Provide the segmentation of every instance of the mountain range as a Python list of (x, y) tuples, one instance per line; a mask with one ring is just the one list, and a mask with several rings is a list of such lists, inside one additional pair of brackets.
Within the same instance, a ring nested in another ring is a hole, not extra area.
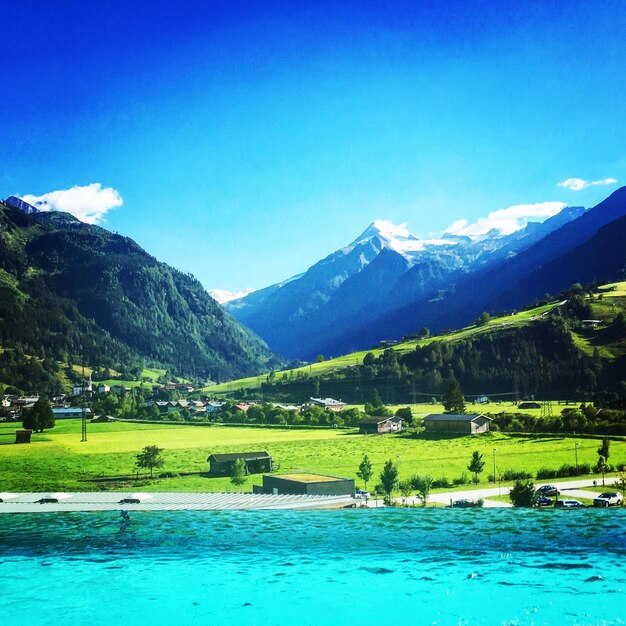
[(482, 312), (516, 309), (548, 292), (555, 293), (577, 282), (618, 277), (626, 265), (626, 251), (624, 233), (626, 210), (626, 187), (622, 187), (594, 208), (567, 207), (542, 222), (530, 222), (523, 228), (506, 233), (496, 229), (474, 236), (445, 233), (440, 238), (423, 240), (388, 222), (376, 221), (351, 243), (316, 263), (304, 273), (224, 304), (233, 316), (265, 340), (272, 349), (293, 358), (311, 359), (320, 354), (335, 355), (370, 347), (383, 339), (398, 339), (426, 325), (433, 331), (466, 325)]
[(122, 371), (137, 370), (145, 363), (159, 364), (175, 375), (217, 380), (256, 374), (276, 366), (280, 361), (258, 337), (235, 321), (206, 291), (197, 279), (156, 260), (131, 239), (85, 223), (64, 212), (42, 212), (17, 198), (11, 197), (0, 205), (0, 354), (8, 349), (51, 363), (72, 361)]

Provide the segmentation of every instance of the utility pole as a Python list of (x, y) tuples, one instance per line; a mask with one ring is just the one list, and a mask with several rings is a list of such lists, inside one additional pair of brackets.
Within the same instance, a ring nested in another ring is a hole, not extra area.
[(578, 467), (578, 451), (579, 443), (577, 442), (575, 442), (575, 465), (577, 469)]
[(495, 485), (497, 481), (496, 470), (496, 448), (493, 448), (493, 477), (494, 485)]

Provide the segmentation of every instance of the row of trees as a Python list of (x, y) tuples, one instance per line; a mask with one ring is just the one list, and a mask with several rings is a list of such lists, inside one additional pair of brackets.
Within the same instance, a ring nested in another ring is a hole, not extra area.
[(537, 417), (523, 413), (506, 413), (492, 414), (492, 428), (505, 432), (534, 432), (602, 434), (626, 435), (626, 412), (622, 410), (601, 408), (583, 404), (578, 408), (566, 408), (554, 415), (548, 415)]

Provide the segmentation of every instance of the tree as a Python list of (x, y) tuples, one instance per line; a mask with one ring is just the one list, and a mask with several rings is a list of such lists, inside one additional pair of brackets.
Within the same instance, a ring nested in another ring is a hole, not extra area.
[(430, 492), (432, 488), (433, 482), (433, 478), (429, 476), (422, 476), (415, 474), (411, 479), (411, 483), (413, 488), (417, 491), (417, 495), (421, 502), (423, 507), (425, 507), (427, 503)]
[(140, 454), (136, 455), (136, 467), (140, 469), (145, 468), (150, 469), (150, 478), (153, 478), (153, 469), (163, 467), (164, 461), (162, 454), (164, 448), (160, 448), (155, 445), (150, 446), (145, 446)]
[(446, 391), (443, 397), (443, 405), (446, 413), (464, 414), (466, 411), (464, 397), (459, 383), (453, 375), (449, 380), (449, 381)]
[(374, 388), (370, 395), (370, 402), (366, 403), (364, 407), (365, 412), (369, 415), (380, 416), (391, 416), (392, 412), (386, 407), (384, 405), (377, 389)]
[(25, 429), (31, 429), (37, 432), (42, 432), (46, 428), (53, 428), (55, 425), (55, 418), (49, 402), (45, 397), (41, 396), (30, 410), (24, 412), (23, 420), (22, 424)]
[(368, 481), (372, 478), (373, 472), (371, 463), (367, 455), (364, 453), (362, 460), (356, 473), (358, 477), (364, 481), (365, 491), (367, 491), (367, 485)]
[(413, 415), (410, 407), (402, 407), (404, 408), (399, 408), (396, 412), (395, 416), (401, 419), (410, 427), (413, 423)]
[(412, 484), (410, 480), (405, 480), (398, 483), (399, 488), (405, 505), (407, 504), (408, 497), (411, 495), (412, 488)]
[(247, 469), (246, 465), (245, 460), (240, 458), (235, 460), (233, 464), (231, 477), (230, 480), (233, 485), (240, 487), (247, 481)]
[(369, 352), (364, 356), (363, 361), (363, 365), (367, 366), (371, 366), (375, 364), (376, 359), (373, 353)]
[(398, 479), (398, 467), (389, 459), (385, 464), (383, 470), (380, 475), (380, 479), (387, 501), (391, 501), (391, 495), (397, 485)]
[(319, 364), (320, 363), (324, 362), (325, 358), (324, 355), (321, 354), (317, 356), (316, 360)]
[(599, 456), (598, 461), (593, 470), (597, 473), (602, 473), (602, 482), (604, 487), (605, 481), (605, 475), (609, 468), (608, 461), (610, 454), (610, 441), (608, 438), (604, 438), (601, 445), (597, 451)]
[(510, 500), (514, 507), (531, 507), (535, 505), (537, 497), (534, 484), (530, 479), (519, 479), (515, 481), (514, 485), (511, 489), (509, 495)]
[(483, 460), (483, 455), (477, 451), (473, 451), (471, 461), (467, 467), (469, 471), (473, 472), (475, 477), (475, 482), (478, 483), (479, 481), (479, 474), (483, 471), (485, 463)]
[(479, 326), (483, 326), (487, 324), (491, 319), (491, 317), (488, 312), (484, 312), (474, 321), (475, 325)]
[(430, 331), (427, 327), (423, 327), (419, 330), (418, 335), (418, 337), (421, 339), (426, 338), (430, 335)]

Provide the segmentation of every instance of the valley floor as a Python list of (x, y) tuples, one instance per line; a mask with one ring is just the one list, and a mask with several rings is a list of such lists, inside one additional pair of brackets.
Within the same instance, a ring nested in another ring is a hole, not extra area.
[[(14, 444), (17, 423), (0, 423), (0, 491), (145, 491), (218, 492), (237, 491), (228, 478), (209, 478), (207, 458), (211, 453), (265, 451), (272, 455), (278, 472), (311, 472), (357, 479), (357, 486), (364, 486), (355, 474), (363, 455), (368, 454), (375, 474), (367, 487), (373, 491), (385, 462), (391, 459), (398, 467), (400, 481), (418, 473), (431, 475), (435, 479), (447, 478), (450, 482), (464, 475), (468, 483), (471, 475), (467, 468), (474, 449), (483, 454), (485, 466), (480, 485), (487, 485), (487, 475), (493, 472), (494, 454), (498, 476), (507, 469), (534, 473), (542, 467), (557, 468), (564, 464), (585, 463), (596, 465), (599, 440), (593, 438), (557, 436), (514, 436), (498, 433), (472, 437), (464, 436), (437, 438), (402, 433), (385, 435), (361, 435), (354, 429), (320, 429), (256, 428), (224, 426), (191, 426), (175, 424), (88, 423), (88, 441), (81, 442), (80, 420), (58, 420), (56, 428), (34, 436), (31, 444)], [(153, 481), (145, 473), (137, 474), (136, 456), (148, 444), (163, 448), (164, 466), (155, 471)], [(626, 441), (615, 437), (611, 443), (611, 464), (616, 465), (626, 462)], [(261, 475), (251, 475), (243, 487), (243, 491), (251, 491), (252, 484), (261, 484)], [(460, 490), (468, 490), (472, 487), (466, 483)]]

